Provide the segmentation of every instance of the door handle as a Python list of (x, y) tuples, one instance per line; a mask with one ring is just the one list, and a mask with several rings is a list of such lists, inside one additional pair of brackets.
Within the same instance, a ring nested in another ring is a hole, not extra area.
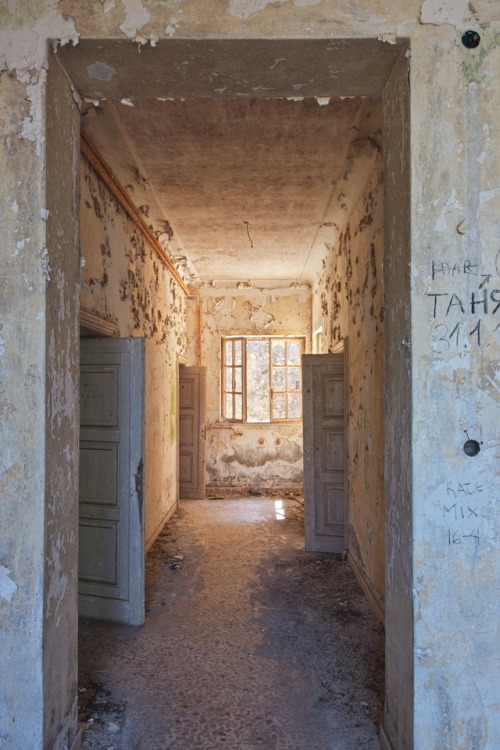
[(143, 495), (144, 485), (143, 479), (144, 471), (143, 460), (141, 456), (137, 467), (137, 471), (134, 475), (135, 481), (135, 488), (138, 500), (140, 515), (142, 520)]

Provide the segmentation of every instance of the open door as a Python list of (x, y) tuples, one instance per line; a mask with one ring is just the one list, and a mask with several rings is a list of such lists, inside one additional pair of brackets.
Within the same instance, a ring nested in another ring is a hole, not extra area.
[(85, 339), (81, 341), (80, 406), (80, 487), (79, 548), (79, 612), (81, 616), (140, 626), (144, 621), (144, 571), (145, 561), (144, 538), (143, 434), (144, 412), (144, 338), (105, 339)]
[(303, 355), (302, 361), (303, 379), (304, 488), (305, 530), (306, 551), (317, 551), (343, 553), (345, 548), (346, 454), (344, 353), (334, 354), (315, 354)]
[(186, 499), (204, 499), (206, 491), (205, 470), (205, 393), (206, 367), (187, 367), (181, 365), (179, 377), (179, 451), (180, 497)]

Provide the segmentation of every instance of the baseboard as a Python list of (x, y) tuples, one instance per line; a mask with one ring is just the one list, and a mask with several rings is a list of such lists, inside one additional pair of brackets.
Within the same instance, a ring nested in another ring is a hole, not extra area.
[(357, 562), (352, 556), (348, 549), (347, 553), (347, 557), (349, 564), (373, 611), (382, 624), (385, 624), (385, 614), (383, 604), (373, 591)]
[(257, 496), (277, 496), (284, 495), (288, 493), (299, 496), (303, 495), (303, 486), (269, 487), (244, 486), (226, 485), (207, 485), (206, 492), (206, 498), (209, 499), (214, 496), (227, 498), (232, 497), (236, 497), (240, 498), (251, 497), (257, 493)]
[(387, 735), (383, 725), (380, 725), (380, 742), (382, 750), (395, 750), (395, 747)]
[(178, 501), (176, 501), (169, 509), (156, 528), (149, 538), (145, 543), (145, 551), (148, 552), (168, 521), (174, 514), (178, 509)]

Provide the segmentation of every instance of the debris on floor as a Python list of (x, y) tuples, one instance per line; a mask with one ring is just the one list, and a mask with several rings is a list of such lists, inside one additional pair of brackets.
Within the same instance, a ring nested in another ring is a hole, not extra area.
[[(84, 732), (83, 750), (292, 750), (381, 750), (377, 735), (383, 704), (383, 629), (370, 610), (347, 562), (327, 554), (305, 554), (303, 544), (302, 504), (294, 497), (280, 497), (282, 508), (277, 514), (275, 495), (248, 498), (183, 502), (180, 511), (170, 521), (147, 556), (146, 623), (141, 629), (84, 620), (81, 625), (81, 719)], [(181, 571), (171, 571), (170, 563), (182, 563)]]
[(105, 688), (101, 682), (86, 677), (84, 680), (80, 679), (79, 694), (79, 725), (84, 732), (85, 741), (83, 746), (88, 750), (123, 750), (117, 742), (122, 728), (125, 705), (112, 699), (110, 690)]

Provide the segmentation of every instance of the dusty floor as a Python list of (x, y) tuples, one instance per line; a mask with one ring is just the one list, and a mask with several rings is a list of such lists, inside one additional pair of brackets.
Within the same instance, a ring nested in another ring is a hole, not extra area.
[(183, 501), (182, 508), (157, 541), (148, 557), (146, 625), (140, 629), (85, 620), (80, 625), (80, 718), (85, 730), (83, 750), (379, 750), (377, 729), (380, 722), (383, 696), (383, 633), (359, 589), (347, 564), (329, 555), (304, 553), (300, 505), (292, 498), (254, 497), (236, 500)]

